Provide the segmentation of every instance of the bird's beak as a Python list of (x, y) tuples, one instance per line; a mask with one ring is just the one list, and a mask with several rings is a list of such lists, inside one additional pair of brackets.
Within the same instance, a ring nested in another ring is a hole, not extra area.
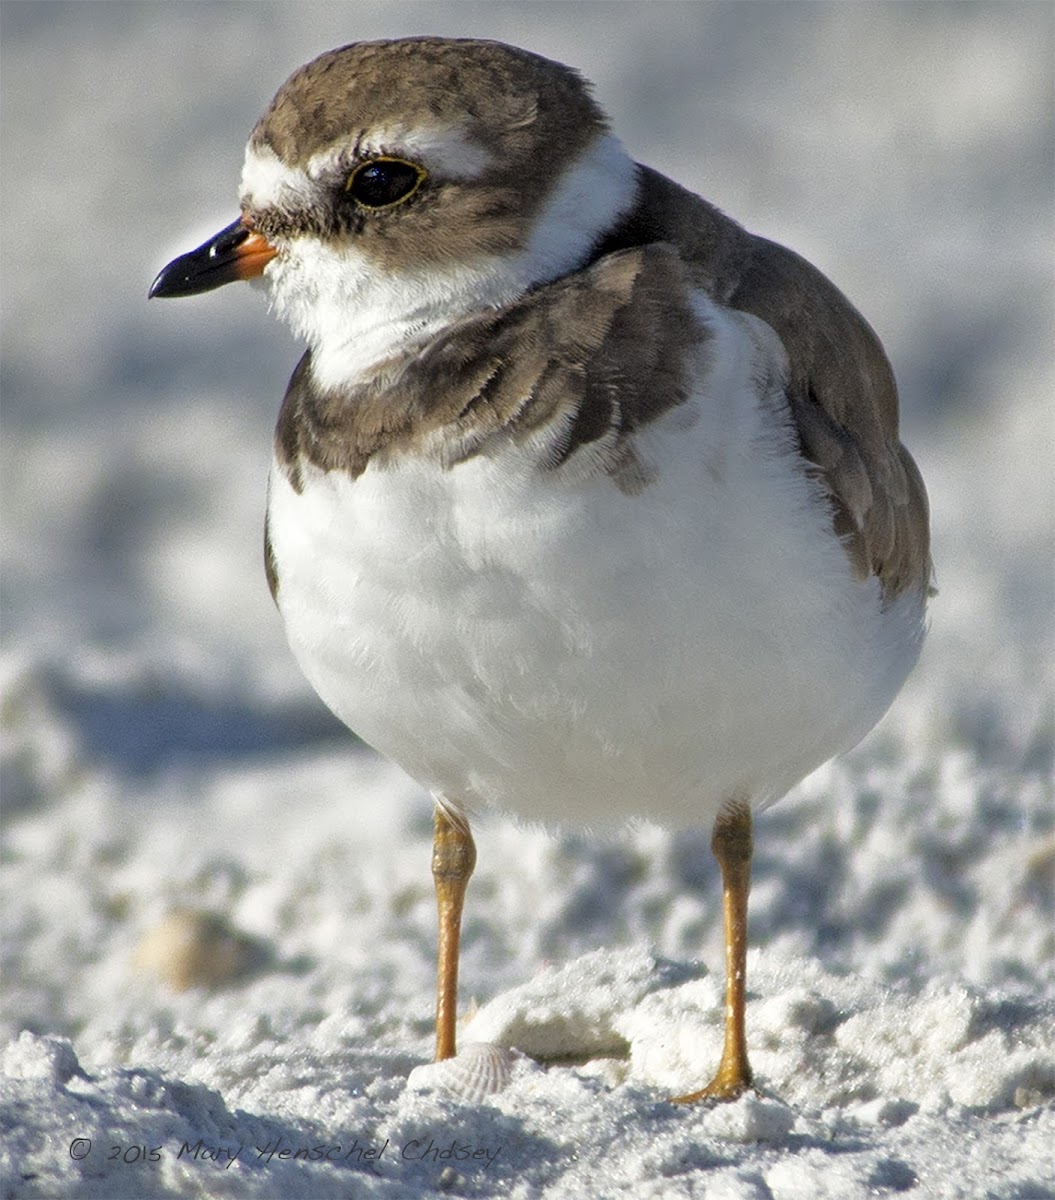
[(175, 259), (163, 268), (151, 286), (148, 296), (165, 298), (200, 294), (237, 280), (248, 280), (260, 276), (277, 251), (265, 237), (250, 227), (240, 218), (222, 230), (198, 248)]

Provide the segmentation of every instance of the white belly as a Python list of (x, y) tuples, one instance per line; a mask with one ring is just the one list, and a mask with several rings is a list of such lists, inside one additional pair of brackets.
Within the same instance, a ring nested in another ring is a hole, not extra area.
[(278, 600), (293, 651), (320, 696), (353, 730), (428, 788), (469, 810), (490, 803), (538, 821), (596, 823), (642, 816), (673, 824), (707, 824), (730, 797), (771, 802), (821, 762), (859, 741), (886, 710), (915, 660), (922, 635), (922, 597), (904, 596), (882, 611), (877, 581), (856, 582), (818, 494), (787, 447), (787, 433), (754, 414), (729, 432), (727, 418), (687, 404), (649, 427), (634, 443), (656, 477), (635, 494), (624, 494), (605, 474), (584, 480), (538, 468), (528, 446), (450, 466), (411, 455), (353, 478), (304, 467), (300, 494), (276, 468), (271, 484), (268, 526), (280, 579)]

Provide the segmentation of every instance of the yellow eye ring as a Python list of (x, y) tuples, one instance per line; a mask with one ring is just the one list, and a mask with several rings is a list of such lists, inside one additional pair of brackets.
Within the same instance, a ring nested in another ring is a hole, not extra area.
[(428, 177), (428, 172), (420, 165), (397, 157), (379, 156), (359, 164), (349, 176), (344, 189), (360, 207), (372, 211), (395, 207), (412, 197)]

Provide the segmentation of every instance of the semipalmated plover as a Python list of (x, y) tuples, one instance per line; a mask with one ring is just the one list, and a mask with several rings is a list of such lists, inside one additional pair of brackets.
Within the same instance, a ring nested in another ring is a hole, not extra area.
[(463, 897), (476, 857), (468, 817), (487, 803), (542, 821), (650, 816), (667, 823), (708, 825), (723, 878), (727, 996), (724, 1052), (714, 1081), (680, 1100), (738, 1095), (751, 1081), (744, 1031), (745, 944), (753, 811), (776, 800), (817, 765), (854, 745), (885, 712), (919, 655), (930, 572), (925, 486), (899, 438), (896, 381), (876, 335), (838, 289), (797, 254), (748, 232), (697, 196), (627, 155), (581, 77), (569, 67), (493, 41), (418, 38), (351, 45), (322, 55), (291, 75), (250, 134), (237, 221), (160, 272), (150, 295), (178, 297), (261, 276), (277, 311), (308, 344), (280, 407), (267, 512), (266, 571), (296, 658), (321, 697), (346, 724), (427, 787), (436, 799), (433, 867), (440, 914), (436, 1059), (454, 1056), (458, 941)]

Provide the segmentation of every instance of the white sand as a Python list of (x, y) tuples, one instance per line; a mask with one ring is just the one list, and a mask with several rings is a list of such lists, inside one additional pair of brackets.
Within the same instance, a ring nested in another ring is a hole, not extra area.
[[(1052, 9), (1047, 5), (566, 4), (128, 5), (3, 5), (3, 998), (0, 1049), (0, 1163), (4, 1198), (59, 1197), (604, 1197), (781, 1200), (906, 1195), (1024, 1200), (1054, 1196), (1052, 712)], [(666, 1097), (705, 1082), (721, 1047), (721, 951), (718, 885), (705, 831), (673, 834), (645, 825), (617, 836), (521, 830), (500, 815), (481, 822), (465, 924), (462, 1038), (521, 1050), (500, 1093), (458, 1099), (410, 1072), (430, 1058), (434, 939), (428, 798), (342, 732), (310, 695), (286, 651), (260, 568), (260, 526), (271, 423), (298, 350), (246, 288), (175, 305), (144, 303), (154, 271), (232, 216), (243, 138), (289, 69), (348, 39), (419, 32), (477, 34), (515, 41), (582, 67), (634, 154), (692, 184), (743, 222), (811, 256), (857, 301), (885, 340), (901, 379), (906, 435), (931, 489), (940, 591), (922, 664), (878, 732), (759, 819), (751, 923), (749, 1035), (760, 1091), (728, 1106), (673, 1107)]]

